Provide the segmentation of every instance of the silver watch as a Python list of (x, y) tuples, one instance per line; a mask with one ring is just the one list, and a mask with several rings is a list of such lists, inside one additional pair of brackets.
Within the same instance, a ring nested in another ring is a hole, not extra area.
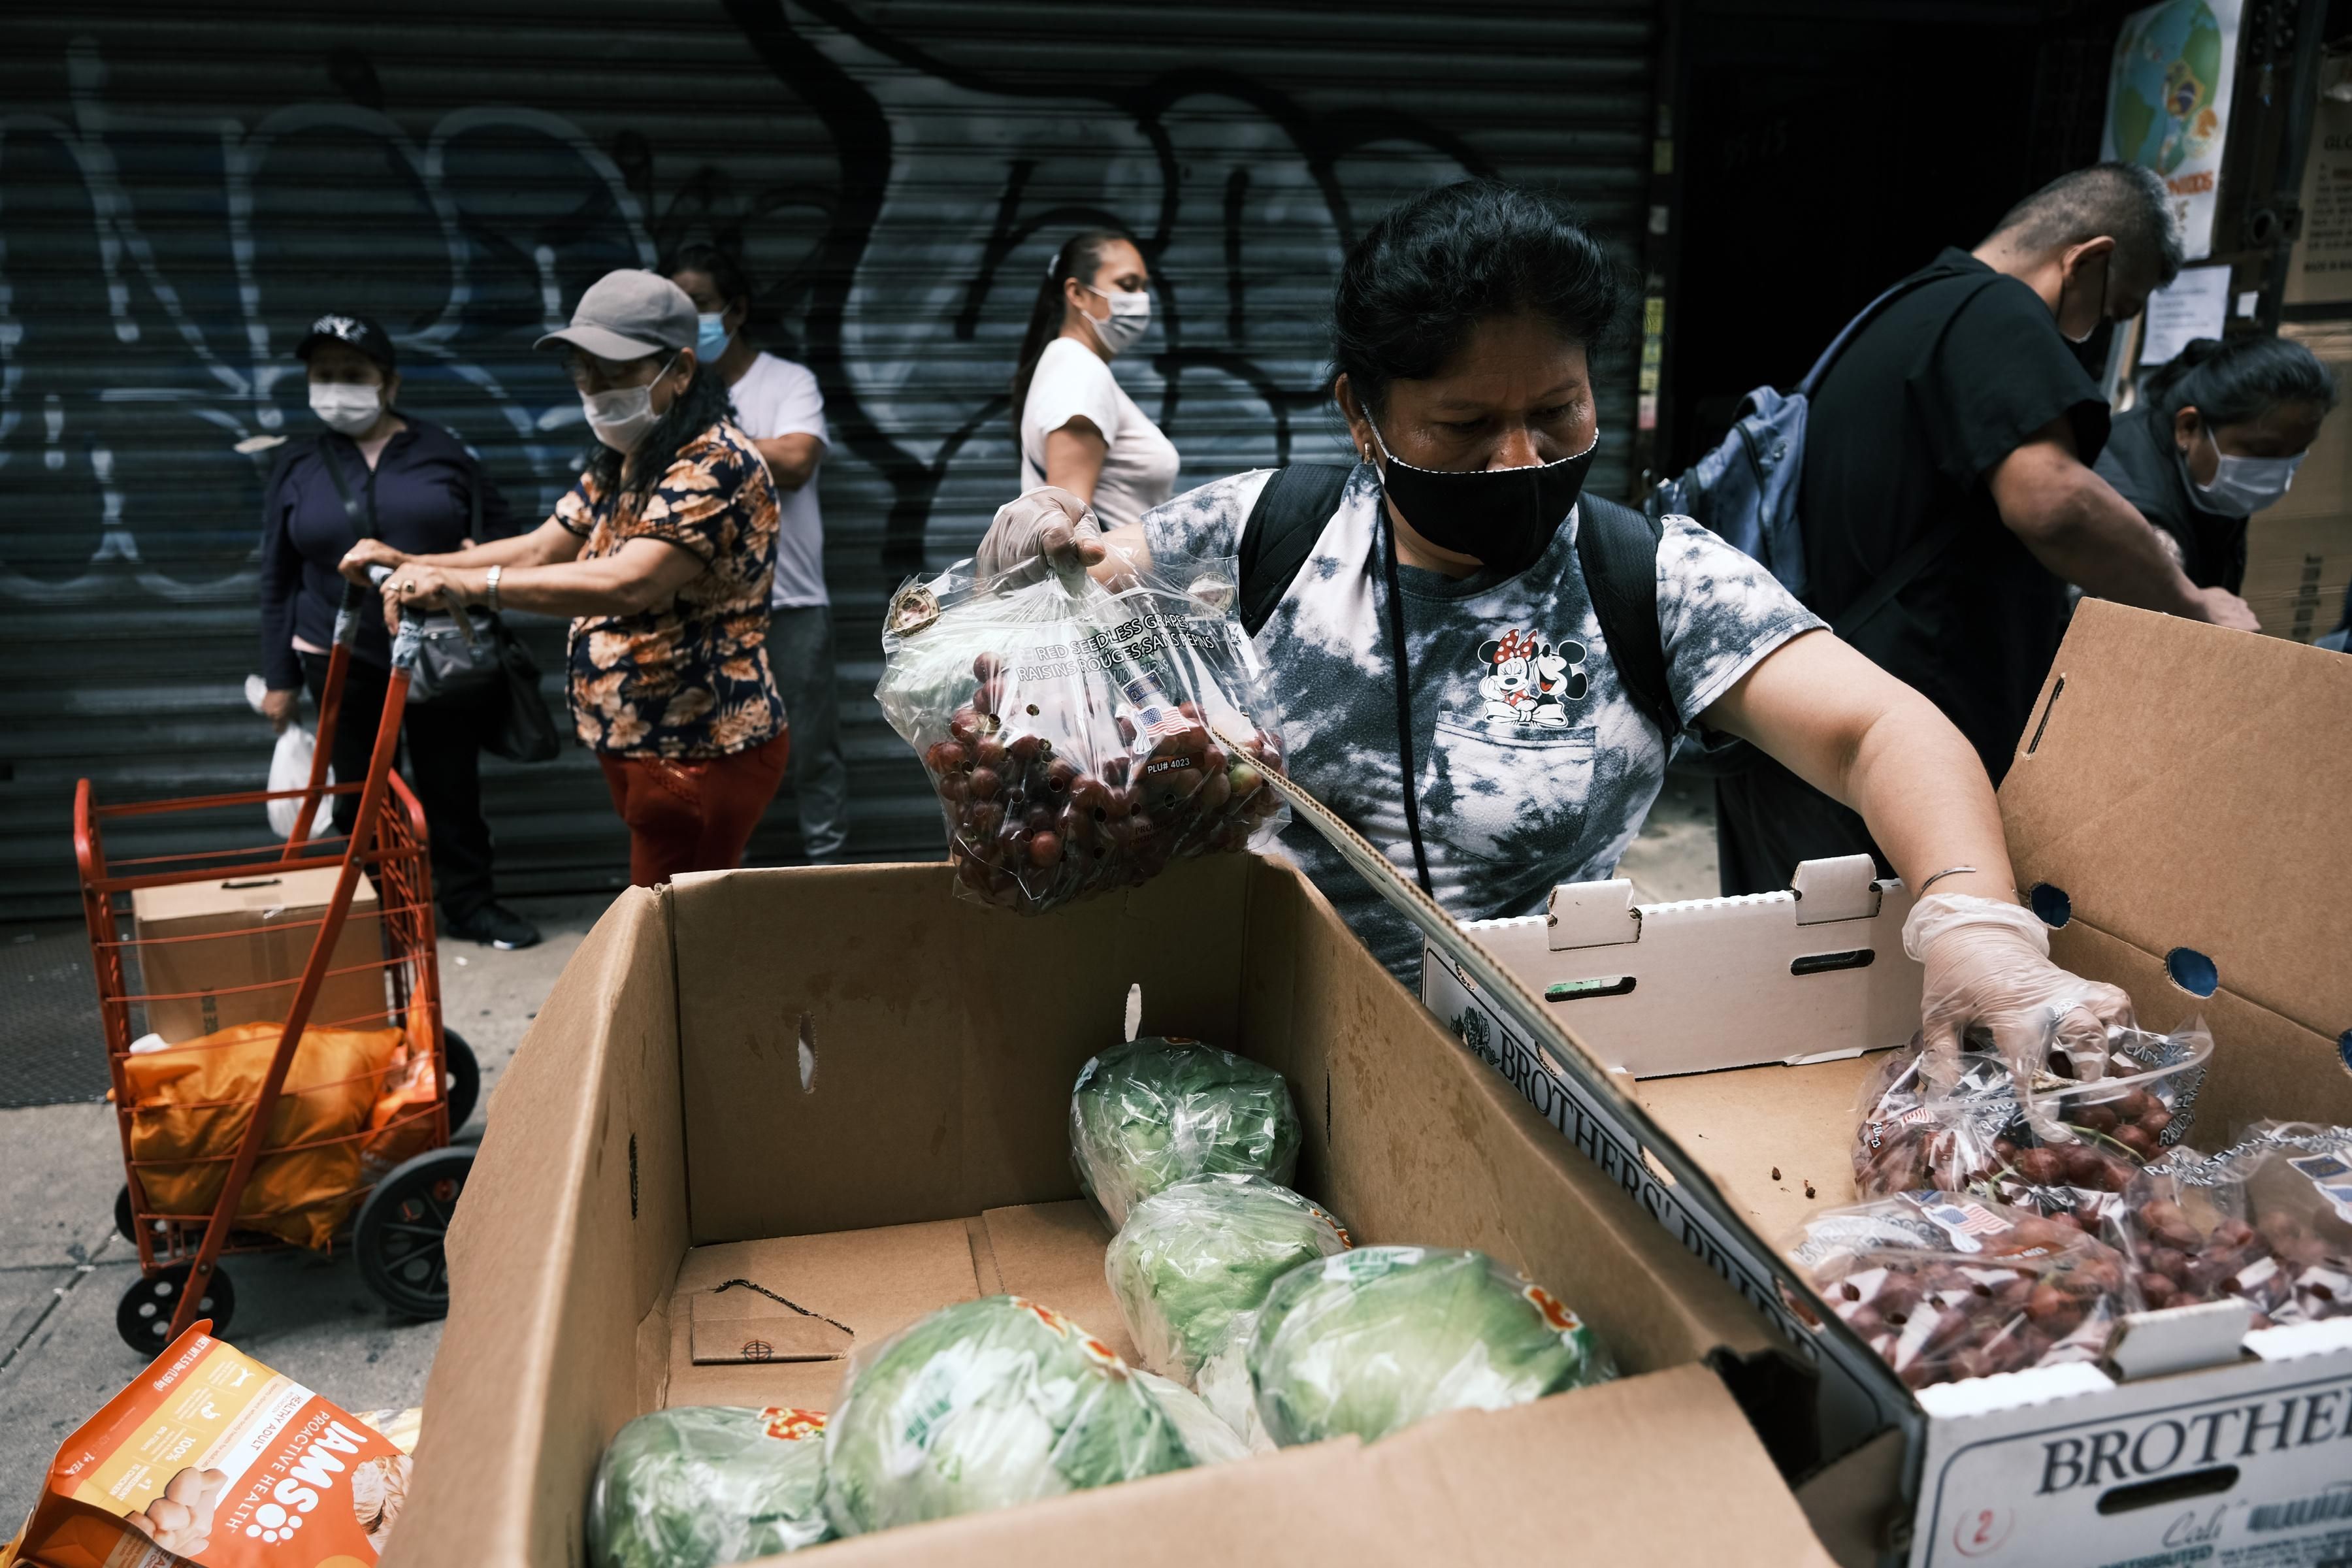
[(494, 564), (488, 568), (486, 575), (487, 605), (494, 615), (500, 611), (499, 590), (503, 564)]

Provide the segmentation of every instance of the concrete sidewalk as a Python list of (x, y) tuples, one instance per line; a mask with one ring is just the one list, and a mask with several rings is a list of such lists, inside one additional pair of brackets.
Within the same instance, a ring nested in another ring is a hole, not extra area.
[[(119, 1338), (114, 1323), (119, 1299), (137, 1275), (136, 1250), (113, 1229), (114, 1203), (125, 1178), (113, 1108), (103, 1103), (0, 1110), (0, 1540), (12, 1533), (32, 1507), (45, 1466), (64, 1438), (141, 1371), (144, 1362)], [(351, 1409), (385, 1408), (419, 1402), (441, 1326), (394, 1318), (367, 1289), (351, 1258), (289, 1251), (229, 1258), (237, 1307), (229, 1336), (239, 1348)], [(511, 954), (446, 939), (439, 948), (446, 1026), (466, 1037), (484, 1068), (484, 1103), (561, 969), (609, 898), (510, 900), (544, 931), (541, 946)], [(477, 1142), (484, 1121), (478, 1110), (458, 1141)]]

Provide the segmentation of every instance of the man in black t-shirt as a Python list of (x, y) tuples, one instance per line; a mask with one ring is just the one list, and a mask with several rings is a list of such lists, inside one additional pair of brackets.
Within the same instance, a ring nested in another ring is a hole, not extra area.
[[(1948, 248), (1844, 349), (1811, 403), (1800, 496), (1811, 607), (1834, 621), (1891, 578), (1902, 584), (1862, 622), (1837, 629), (1875, 662), (1930, 697), (1972, 742), (1996, 785), (2004, 775), (2064, 629), (2069, 582), (2098, 596), (2252, 631), (2255, 617), (2234, 594), (2193, 585), (2141, 514), (2091, 469), (2108, 435), (2109, 406), (2072, 351), (2105, 320), (2128, 321), (2179, 270), (2183, 251), (2166, 188), (2150, 171), (2112, 163), (2069, 174), (2020, 204), (1972, 253)], [(1717, 784), (1721, 887), (1727, 895), (1781, 889), (1801, 859), (1869, 852), (1892, 874), (1858, 817), (1768, 759)]]

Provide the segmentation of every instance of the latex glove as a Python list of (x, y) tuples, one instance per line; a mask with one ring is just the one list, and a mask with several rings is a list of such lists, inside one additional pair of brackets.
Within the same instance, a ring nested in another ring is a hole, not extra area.
[(1987, 1029), (2023, 1094), (2053, 1046), (2066, 1050), (2079, 1078), (2101, 1076), (2106, 1056), (2108, 1028), (2133, 1023), (2130, 998), (2117, 987), (2079, 978), (2050, 962), (2048, 931), (2028, 910), (2013, 903), (1959, 893), (1921, 898), (1904, 925), (1905, 952), (1924, 965), (1922, 1072), (1932, 1093), (1945, 1094), (1957, 1083), (1963, 1032), (1975, 1024)]
[(1000, 508), (975, 554), (975, 573), (983, 580), (1013, 572), (1014, 583), (1041, 580), (1048, 569), (1070, 576), (1099, 563), (1107, 556), (1100, 524), (1090, 506), (1072, 492), (1046, 485), (1032, 490)]

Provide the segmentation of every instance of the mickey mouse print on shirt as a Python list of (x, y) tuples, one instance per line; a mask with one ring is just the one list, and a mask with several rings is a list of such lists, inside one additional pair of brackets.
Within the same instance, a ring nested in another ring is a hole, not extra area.
[(1587, 653), (1581, 643), (1566, 639), (1556, 645), (1511, 628), (1498, 639), (1485, 640), (1477, 648), (1482, 719), (1488, 723), (1566, 727), (1570, 721), (1565, 704), (1583, 699), (1589, 687), (1582, 665)]

